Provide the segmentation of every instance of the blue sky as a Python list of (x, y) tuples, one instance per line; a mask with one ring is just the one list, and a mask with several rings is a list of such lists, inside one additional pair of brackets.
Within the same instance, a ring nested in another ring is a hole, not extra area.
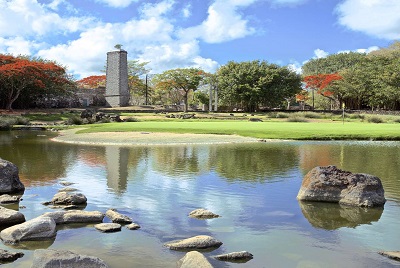
[(128, 59), (132, 59), (151, 62), (147, 65), (155, 73), (174, 68), (199, 67), (207, 71), (212, 72), (229, 61), (264, 60), (284, 66), (288, 65), (297, 70), (309, 59), (340, 52), (352, 51), (369, 52), (389, 45), (400, 38), (400, 0), (190, 0), (186, 1), (170, 0), (34, 0), (0, 0), (0, 53), (27, 54), (53, 60), (68, 67), (68, 71), (78, 79), (91, 75), (98, 75), (105, 65), (107, 52), (113, 50), (115, 44), (122, 44), (124, 49), (128, 51)]

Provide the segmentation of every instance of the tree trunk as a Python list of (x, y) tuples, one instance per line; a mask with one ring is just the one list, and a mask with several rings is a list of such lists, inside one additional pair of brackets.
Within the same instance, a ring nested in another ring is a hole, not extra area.
[(184, 110), (183, 108), (184, 112), (186, 112), (188, 111), (188, 91), (185, 91), (184, 98)]

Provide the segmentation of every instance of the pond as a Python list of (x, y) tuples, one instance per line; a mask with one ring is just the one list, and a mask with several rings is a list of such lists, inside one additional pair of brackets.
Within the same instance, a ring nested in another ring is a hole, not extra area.
[[(400, 250), (400, 142), (382, 142), (328, 141), (324, 142), (282, 141), (260, 143), (205, 145), (134, 146), (130, 147), (73, 145), (53, 142), (48, 139), (54, 135), (50, 132), (0, 132), (0, 157), (16, 164), (20, 171), (20, 177), (26, 188), (22, 202), (13, 209), (19, 209), (28, 220), (54, 209), (40, 204), (50, 200), (62, 186), (59, 181), (72, 182), (88, 199), (86, 210), (96, 210), (104, 212), (109, 208), (116, 208), (120, 212), (129, 216), (143, 228), (135, 231), (124, 228), (118, 233), (100, 233), (91, 225), (70, 225), (60, 226), (55, 241), (25, 243), (17, 245), (10, 250), (25, 252), (25, 257), (5, 266), (16, 267), (31, 267), (34, 248), (66, 249), (81, 254), (97, 256), (104, 260), (112, 267), (176, 267), (176, 263), (186, 253), (173, 251), (163, 247), (164, 243), (197, 235), (210, 235), (224, 243), (218, 250), (204, 253), (215, 267), (398, 267), (400, 263), (378, 255), (378, 251)], [(366, 209), (343, 207), (336, 204), (299, 203), (296, 198), (303, 176), (314, 166), (335, 165), (342, 169), (354, 172), (374, 174), (382, 179), (387, 200), (384, 209)], [(242, 250), (250, 251), (254, 256), (253, 260), (241, 264), (216, 261), (211, 256)], [(197, 220), (188, 217), (188, 213), (197, 208), (207, 208), (223, 217), (210, 220)], [(0, 243), (0, 248), (7, 249), (11, 248)]]

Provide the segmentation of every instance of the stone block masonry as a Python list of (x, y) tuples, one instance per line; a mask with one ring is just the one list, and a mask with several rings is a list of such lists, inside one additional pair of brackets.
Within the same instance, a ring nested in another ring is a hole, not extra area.
[(121, 49), (120, 50), (108, 52), (107, 55), (106, 81), (106, 106), (111, 107), (123, 107), (129, 105), (130, 94), (129, 92), (128, 81), (127, 52)]

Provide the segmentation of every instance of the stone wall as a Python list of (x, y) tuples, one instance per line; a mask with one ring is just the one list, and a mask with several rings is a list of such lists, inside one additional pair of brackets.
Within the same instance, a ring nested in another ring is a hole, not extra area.
[(107, 52), (106, 85), (106, 97), (105, 95), (106, 102), (106, 106), (111, 107), (119, 107), (128, 106), (130, 97), (128, 83), (127, 57), (127, 51), (120, 49), (122, 50)]

